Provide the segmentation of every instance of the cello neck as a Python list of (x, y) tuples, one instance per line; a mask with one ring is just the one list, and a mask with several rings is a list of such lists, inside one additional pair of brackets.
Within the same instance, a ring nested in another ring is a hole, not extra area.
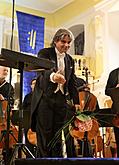
[(86, 79), (86, 85), (88, 85), (88, 76), (90, 73), (87, 67), (85, 67), (83, 68), (84, 72), (84, 75)]

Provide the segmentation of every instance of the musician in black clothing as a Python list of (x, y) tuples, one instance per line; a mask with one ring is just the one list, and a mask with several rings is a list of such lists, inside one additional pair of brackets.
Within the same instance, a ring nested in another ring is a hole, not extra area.
[[(74, 61), (70, 55), (67, 52), (70, 47), (71, 42), (73, 39), (73, 35), (69, 30), (65, 29), (59, 29), (55, 34), (51, 43), (51, 47), (40, 50), (37, 57), (47, 59), (54, 62), (54, 67), (49, 70), (44, 70), (42, 74), (37, 79), (32, 102), (32, 108), (31, 125), (32, 131), (36, 131), (37, 137), (37, 141), (39, 157), (63, 157), (62, 143), (62, 139), (61, 132), (59, 132), (65, 124), (66, 122), (70, 120), (75, 113), (75, 109), (78, 109), (79, 103), (78, 90), (77, 92), (74, 70)], [(67, 129), (65, 133), (66, 141), (66, 147), (67, 157), (74, 157), (76, 156), (74, 148), (73, 139), (70, 135), (68, 130), (69, 136), (66, 136)], [(68, 101), (72, 101), (74, 105), (74, 109), (70, 106)], [(59, 136), (56, 134), (59, 133)]]
[[(9, 122), (6, 120), (9, 120), (8, 111), (9, 109), (9, 114), (11, 114), (14, 103), (14, 89), (12, 85), (8, 82), (7, 83), (6, 79), (8, 75), (8, 67), (2, 66), (0, 66), (0, 102), (1, 108), (0, 119), (3, 119), (0, 121), (5, 123), (0, 123), (1, 124), (5, 124), (5, 126), (2, 128), (4, 132), (5, 130), (6, 132), (7, 127), (6, 129), (6, 123)], [(7, 144), (6, 143), (7, 139), (5, 138), (8, 138), (2, 134), (2, 131), (1, 131), (0, 135), (1, 141), (5, 140), (4, 141), (5, 147), (4, 145), (2, 149), (3, 159), (6, 163), (7, 161), (7, 155), (10, 156), (12, 149), (12, 147), (9, 147), (8, 151), (8, 153), (6, 148)], [(7, 111), (7, 107), (3, 113), (2, 105), (3, 107), (3, 104), (2, 104), (5, 100), (8, 101), (9, 108)], [(4, 137), (4, 138), (3, 140), (3, 135)]]
[[(118, 68), (114, 69), (114, 70), (110, 72), (107, 82), (105, 90), (105, 94), (111, 97), (111, 92), (109, 91), (113, 88), (119, 88), (119, 68)], [(117, 157), (119, 157), (119, 128), (115, 127), (114, 126), (114, 131), (115, 137), (117, 148)], [(116, 111), (114, 104), (114, 100), (113, 99), (112, 110), (115, 114), (116, 113), (119, 113), (119, 111), (117, 112)]]
[(31, 104), (32, 94), (33, 93), (36, 82), (36, 79), (35, 78), (31, 80), (31, 92), (27, 94), (24, 98), (23, 104), (23, 108), (24, 110), (28, 110), (30, 113), (31, 108)]
[(13, 108), (14, 100), (14, 89), (12, 85), (6, 81), (6, 78), (8, 74), (8, 68), (3, 66), (0, 66), (0, 101), (7, 100), (9, 99), (10, 103), (10, 104)]
[[(8, 82), (7, 83), (6, 79), (8, 75), (8, 67), (2, 66), (0, 66), (0, 105), (2, 108), (4, 101), (7, 101), (7, 104), (9, 104), (9, 108), (10, 114), (10, 116), (12, 112), (11, 111), (12, 107), (13, 109), (14, 101), (14, 89), (12, 85)], [(1, 109), (0, 113), (0, 117), (2, 120), (5, 115), (2, 111)], [(7, 108), (6, 110), (6, 115), (7, 113)]]
[(28, 138), (27, 135), (28, 135), (28, 131), (30, 128), (30, 120), (31, 106), (32, 96), (36, 82), (36, 79), (35, 78), (31, 80), (31, 92), (27, 94), (24, 98), (23, 103), (23, 109), (24, 113), (23, 118), (24, 122), (23, 120), (24, 125), (25, 139), (25, 143), (29, 150), (35, 155), (36, 153), (35, 154), (36, 145), (30, 143)]

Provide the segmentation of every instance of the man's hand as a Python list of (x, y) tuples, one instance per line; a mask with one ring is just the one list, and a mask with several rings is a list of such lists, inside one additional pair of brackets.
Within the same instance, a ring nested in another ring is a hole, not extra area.
[(4, 100), (5, 100), (5, 99), (1, 93), (0, 95), (0, 99), (1, 101)]
[(116, 88), (119, 87), (119, 84), (117, 84)]
[(63, 76), (58, 70), (53, 76), (53, 81), (55, 82), (63, 85), (66, 81), (65, 76), (64, 78), (64, 74)]

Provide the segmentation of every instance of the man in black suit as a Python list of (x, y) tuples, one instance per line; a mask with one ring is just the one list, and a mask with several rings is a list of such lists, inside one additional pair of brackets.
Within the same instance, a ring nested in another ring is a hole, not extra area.
[[(119, 88), (119, 68), (118, 68), (114, 69), (114, 70), (110, 72), (107, 82), (105, 90), (105, 94), (111, 97), (112, 99), (112, 94), (111, 90), (115, 88)], [(117, 148), (117, 157), (119, 157), (119, 128), (118, 127), (114, 127), (114, 131), (115, 137)], [(113, 113), (115, 113), (119, 114), (119, 108), (118, 111), (117, 110), (118, 106), (117, 108), (113, 99), (112, 109)]]
[[(71, 118), (74, 115), (75, 111), (79, 106), (79, 101), (78, 92), (76, 86), (76, 77), (74, 73), (74, 61), (70, 55), (66, 53), (70, 47), (71, 41), (73, 40), (73, 36), (71, 32), (65, 29), (59, 29), (54, 36), (51, 45), (51, 47), (40, 50), (38, 54), (38, 57), (48, 59), (55, 62), (55, 67), (49, 70), (45, 70), (41, 73), (37, 79), (33, 97), (31, 111), (32, 109), (31, 122), (31, 127), (33, 131), (36, 131), (37, 135), (37, 141), (39, 157), (62, 157), (62, 142), (61, 133), (59, 133), (59, 137), (55, 138), (55, 144), (51, 143), (51, 145), (49, 145), (52, 140), (56, 135), (57, 132), (64, 126), (65, 122)], [(67, 157), (74, 157), (75, 155), (75, 151), (73, 141), (73, 139), (69, 134), (66, 139), (66, 147)], [(75, 108), (73, 110), (67, 103), (67, 99), (69, 100), (70, 99), (73, 103)]]

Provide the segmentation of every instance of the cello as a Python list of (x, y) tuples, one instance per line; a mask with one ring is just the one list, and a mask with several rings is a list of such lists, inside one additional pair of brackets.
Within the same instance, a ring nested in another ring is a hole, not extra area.
[[(8, 102), (7, 100), (4, 100), (0, 101), (0, 148), (6, 148), (7, 130), (8, 132), (7, 127), (7, 116), (8, 118), (7, 114)], [(16, 127), (10, 123), (9, 138), (9, 148), (12, 148), (14, 144), (18, 143), (17, 142), (18, 136), (18, 131)]]
[[(91, 143), (94, 138), (97, 138), (96, 143), (98, 142), (98, 144), (103, 144), (101, 136), (99, 136), (99, 125), (96, 119), (94, 118), (89, 118), (89, 120), (85, 121), (81, 121), (77, 119), (74, 122), (74, 127), (70, 128), (70, 135), (79, 140), (83, 140), (85, 139), (89, 141)], [(83, 112), (87, 111), (92, 112), (94, 112), (96, 110), (97, 104), (98, 103), (97, 100), (96, 96), (90, 92), (90, 88), (88, 86), (88, 76), (89, 72), (87, 67), (85, 67), (84, 70), (85, 71), (86, 83), (83, 88), (81, 87), (79, 88), (83, 90), (80, 90), (79, 93), (80, 107), (81, 107), (80, 111)], [(102, 145), (97, 145), (96, 148), (96, 152), (100, 152), (102, 149)]]

